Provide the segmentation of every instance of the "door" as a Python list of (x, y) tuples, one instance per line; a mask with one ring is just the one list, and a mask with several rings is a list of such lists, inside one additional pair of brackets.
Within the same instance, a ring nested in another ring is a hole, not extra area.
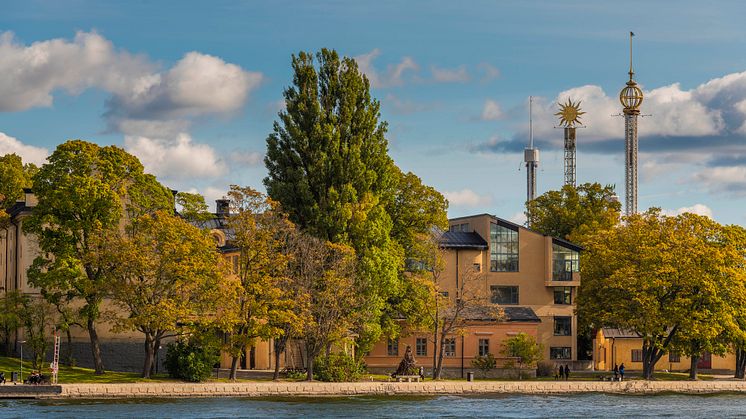
[(711, 353), (707, 352), (705, 352), (698, 361), (697, 366), (698, 369), (711, 369), (712, 364)]

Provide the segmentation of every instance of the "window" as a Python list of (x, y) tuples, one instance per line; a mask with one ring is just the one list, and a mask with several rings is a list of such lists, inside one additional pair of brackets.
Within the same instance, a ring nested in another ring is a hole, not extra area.
[(447, 297), (445, 298), (449, 297), (449, 292), (447, 291), (441, 291), (440, 293), (442, 297)]
[(450, 231), (459, 232), (470, 232), (469, 223), (463, 223), (461, 224), (455, 224), (450, 226)]
[(553, 242), (553, 280), (558, 281), (568, 281), (572, 280), (572, 272), (579, 272), (579, 252)]
[(519, 304), (519, 286), (494, 286), (494, 285), (490, 287), (491, 293), (491, 301), (493, 304), (512, 305)]
[(416, 356), (427, 356), (427, 338), (416, 338)]
[(448, 338), (444, 339), (444, 356), (447, 357), (455, 357), (456, 355), (456, 339), (454, 338)]
[(554, 287), (554, 304), (568, 305), (572, 304), (572, 287)]
[(481, 270), (481, 264), (479, 263), (475, 263), (473, 264), (473, 268), (476, 272), (480, 272)]
[(489, 339), (479, 339), (478, 344), (478, 356), (485, 356), (490, 353), (489, 352)]
[(679, 353), (669, 353), (668, 355), (669, 363), (677, 363), (681, 362), (680, 355)]
[(559, 316), (554, 316), (554, 336), (571, 336), (571, 317)]
[(561, 359), (566, 360), (571, 359), (571, 347), (550, 347), (550, 359)]
[(399, 343), (398, 339), (389, 339), (388, 341), (387, 350), (387, 354), (390, 356), (398, 356), (399, 352), (398, 347), (399, 347)]
[(518, 272), (519, 250), (518, 229), (496, 224), (491, 224), (490, 237), (490, 251), (491, 263), (490, 270), (496, 272)]
[(632, 349), (631, 354), (632, 362), (643, 362), (643, 353), (641, 349)]

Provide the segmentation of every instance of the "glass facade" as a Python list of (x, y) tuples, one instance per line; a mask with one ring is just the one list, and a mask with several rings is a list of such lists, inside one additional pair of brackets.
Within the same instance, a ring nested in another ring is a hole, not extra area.
[(519, 304), (519, 286), (496, 286), (494, 285), (490, 287), (491, 293), (491, 301), (493, 304), (508, 305), (514, 305)]
[(553, 281), (572, 281), (572, 272), (579, 272), (579, 252), (553, 242)]
[(518, 272), (519, 264), (519, 247), (518, 230), (506, 226), (495, 224), (490, 224), (490, 258), (491, 263), (490, 270), (494, 272)]

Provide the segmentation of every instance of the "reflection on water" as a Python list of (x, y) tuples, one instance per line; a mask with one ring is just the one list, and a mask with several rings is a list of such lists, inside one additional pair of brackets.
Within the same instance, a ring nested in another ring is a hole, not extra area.
[(469, 397), (451, 396), (429, 397), (364, 397), (269, 399), (240, 399), (236, 398), (135, 400), (8, 400), (0, 401), (0, 417), (5, 418), (53, 417), (58, 418), (127, 418), (156, 417), (160, 418), (295, 417), (424, 417), (444, 416), (455, 417), (495, 417), (518, 418), (551, 417), (723, 417), (746, 417), (746, 395), (687, 396), (683, 395), (630, 396), (595, 394), (560, 396), (495, 395)]

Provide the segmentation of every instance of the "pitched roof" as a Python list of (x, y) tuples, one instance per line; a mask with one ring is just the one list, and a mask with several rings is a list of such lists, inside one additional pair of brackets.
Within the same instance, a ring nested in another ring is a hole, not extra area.
[(602, 332), (605, 338), (640, 338), (640, 335), (632, 330), (616, 328), (602, 328)]
[(447, 231), (442, 234), (439, 240), (442, 247), (449, 248), (459, 248), (482, 249), (487, 249), (487, 243), (478, 233), (474, 232), (452, 231)]
[(506, 321), (511, 322), (541, 322), (540, 318), (536, 314), (530, 307), (508, 306), (510, 307), (503, 307), (504, 312)]

